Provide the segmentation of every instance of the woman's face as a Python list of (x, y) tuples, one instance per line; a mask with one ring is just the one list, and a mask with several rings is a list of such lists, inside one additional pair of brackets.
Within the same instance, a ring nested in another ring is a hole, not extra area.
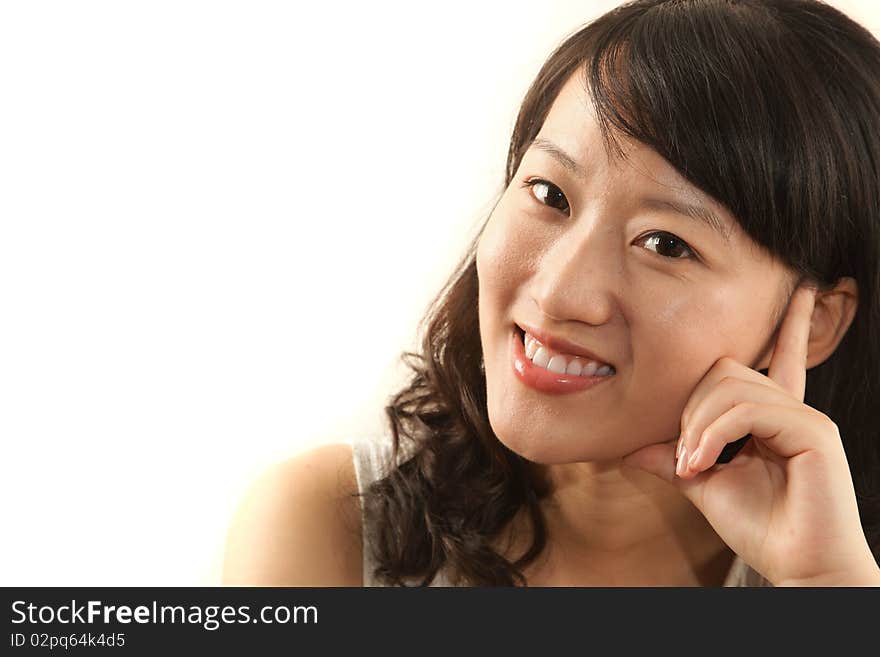
[[(693, 389), (718, 358), (728, 356), (756, 369), (766, 368), (772, 348), (774, 310), (783, 302), (792, 274), (749, 239), (727, 211), (682, 178), (665, 159), (638, 142), (626, 142), (628, 159), (608, 161), (593, 110), (579, 77), (573, 75), (557, 97), (542, 128), (489, 219), (478, 245), (479, 317), (491, 426), (503, 444), (529, 460), (544, 464), (617, 459), (646, 445), (678, 438), (681, 413)], [(611, 377), (588, 389), (555, 395), (526, 386), (514, 368), (516, 328), (525, 324), (581, 346), (617, 370)], [(699, 205), (716, 214), (727, 239), (704, 221), (677, 213), (663, 202)], [(577, 174), (537, 142), (558, 146), (584, 170)], [(542, 179), (530, 188), (523, 183)]]

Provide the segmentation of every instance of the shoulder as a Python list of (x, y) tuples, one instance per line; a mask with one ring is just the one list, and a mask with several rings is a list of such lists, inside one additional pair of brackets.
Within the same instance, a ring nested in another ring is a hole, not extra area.
[(362, 549), (360, 503), (355, 495), (358, 490), (351, 444), (335, 443), (314, 447), (268, 468), (252, 483), (244, 495), (232, 520), (226, 540), (222, 584), (287, 586), (362, 586)]

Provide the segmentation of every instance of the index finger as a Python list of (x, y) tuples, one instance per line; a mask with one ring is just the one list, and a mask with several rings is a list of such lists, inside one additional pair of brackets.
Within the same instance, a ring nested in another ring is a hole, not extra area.
[(789, 302), (783, 322), (780, 328), (769, 366), (768, 377), (800, 401), (804, 399), (806, 380), (806, 364), (812, 315), (815, 304), (816, 288), (807, 286), (800, 286), (795, 290)]

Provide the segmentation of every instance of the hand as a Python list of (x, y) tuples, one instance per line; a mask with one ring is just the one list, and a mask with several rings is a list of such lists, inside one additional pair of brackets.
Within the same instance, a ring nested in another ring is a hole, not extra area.
[[(777, 586), (878, 585), (880, 572), (861, 527), (853, 483), (837, 426), (828, 416), (803, 403), (806, 380), (807, 347), (816, 292), (815, 288), (799, 287), (793, 294), (774, 348), (767, 377), (727, 356), (717, 360), (694, 389), (683, 411), (680, 439), (644, 447), (623, 458), (624, 463), (659, 476), (674, 485), (703, 513), (721, 539), (753, 568)], [(750, 433), (752, 437), (729, 464), (715, 464), (723, 448)], [(679, 449), (678, 472), (674, 466)]]

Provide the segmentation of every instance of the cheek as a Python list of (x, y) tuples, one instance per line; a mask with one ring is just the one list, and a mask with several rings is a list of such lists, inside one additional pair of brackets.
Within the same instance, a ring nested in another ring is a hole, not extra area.
[[(678, 296), (668, 300), (649, 318), (652, 328), (650, 332), (653, 336), (647, 348), (657, 355), (653, 363), (674, 373), (666, 378), (684, 387), (694, 386), (719, 358), (728, 356), (750, 366), (758, 354), (766, 339), (765, 326), (770, 307), (762, 296), (739, 286), (735, 288), (714, 286), (707, 289), (694, 290), (692, 295)], [(652, 361), (648, 353), (648, 362)]]
[(476, 255), (476, 263), (481, 299), (490, 305), (508, 304), (516, 289), (528, 274), (529, 241), (524, 231), (519, 230), (506, 219), (504, 204), (500, 204), (487, 223), (479, 240)]
[[(660, 402), (671, 411), (684, 406), (693, 389), (715, 361), (730, 348), (729, 330), (724, 322), (730, 311), (730, 306), (714, 291), (691, 287), (685, 295), (680, 288), (675, 294), (665, 294), (659, 289), (655, 297), (642, 299), (641, 311), (634, 314), (640, 319), (632, 327), (633, 343), (634, 383), (639, 389), (637, 396)], [(654, 308), (652, 312), (644, 313), (646, 308)]]
[(762, 280), (756, 280), (751, 283), (741, 283), (735, 288), (717, 291), (707, 299), (705, 329), (714, 333), (715, 359), (727, 356), (751, 367), (759, 356), (772, 332), (770, 322), (776, 291), (776, 283), (768, 276)]
[(638, 380), (645, 382), (663, 381), (663, 385), (655, 392), (659, 396), (666, 396), (676, 390), (676, 397), (685, 396), (684, 400), (676, 399), (683, 405), (689, 392), (711, 365), (719, 346), (717, 333), (713, 324), (712, 316), (707, 314), (698, 303), (677, 300), (664, 305), (663, 309), (650, 319), (649, 340), (634, 343)]

